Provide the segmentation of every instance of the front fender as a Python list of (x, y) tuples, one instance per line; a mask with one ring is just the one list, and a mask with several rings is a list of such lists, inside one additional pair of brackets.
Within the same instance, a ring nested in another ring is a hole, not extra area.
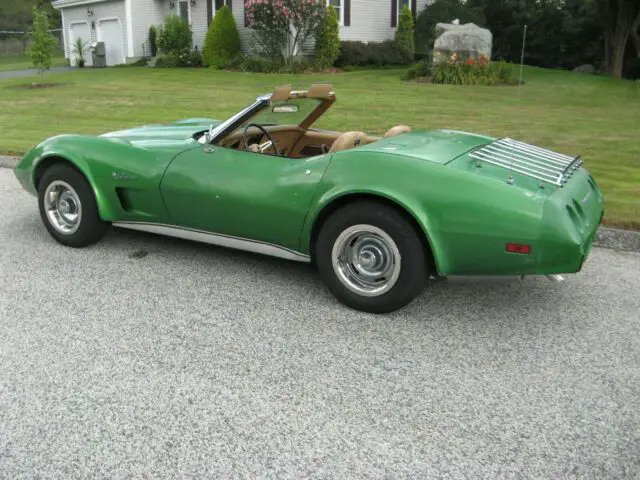
[(20, 160), (15, 169), (16, 176), (24, 188), (30, 193), (37, 196), (36, 173), (41, 164), (49, 159), (58, 158), (73, 164), (85, 177), (89, 183), (95, 195), (101, 219), (110, 219), (115, 213), (106, 198), (105, 192), (99, 186), (97, 174), (86, 149), (92, 137), (87, 137), (75, 135), (63, 135), (51, 138), (41, 143), (30, 151)]

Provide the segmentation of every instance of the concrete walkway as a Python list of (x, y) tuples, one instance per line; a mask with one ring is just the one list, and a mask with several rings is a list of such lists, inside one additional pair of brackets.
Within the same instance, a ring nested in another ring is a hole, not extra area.
[[(35, 76), (39, 73), (36, 69), (29, 69), (27, 70), (1, 71), (0, 72), (0, 80), (3, 79), (17, 78)], [(73, 70), (76, 68), (67, 66), (61, 67), (53, 67), (45, 73), (57, 73), (69, 71)]]

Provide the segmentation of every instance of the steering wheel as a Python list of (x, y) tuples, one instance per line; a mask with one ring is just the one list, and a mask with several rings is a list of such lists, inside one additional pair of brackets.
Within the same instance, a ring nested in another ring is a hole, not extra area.
[(276, 143), (266, 129), (260, 125), (251, 123), (245, 127), (243, 134), (244, 142), (244, 149), (247, 150), (248, 148), (247, 133), (249, 128), (253, 126), (260, 130), (267, 137), (271, 143), (274, 149), (277, 156), (282, 156), (283, 154), (279, 151)]

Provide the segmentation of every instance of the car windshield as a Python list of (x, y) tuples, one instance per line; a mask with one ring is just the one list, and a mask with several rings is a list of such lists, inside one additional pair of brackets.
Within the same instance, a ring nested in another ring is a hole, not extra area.
[(299, 126), (320, 104), (323, 100), (312, 98), (298, 98), (279, 101), (274, 102), (264, 109), (257, 115), (246, 122), (244, 126), (248, 123), (257, 124), (262, 126), (283, 125), (294, 125)]

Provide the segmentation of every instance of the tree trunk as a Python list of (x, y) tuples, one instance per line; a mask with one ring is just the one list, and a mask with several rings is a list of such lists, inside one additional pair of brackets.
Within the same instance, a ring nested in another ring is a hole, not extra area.
[(606, 8), (605, 19), (606, 23), (605, 34), (605, 62), (607, 73), (618, 78), (622, 77), (626, 47), (634, 24), (640, 14), (639, 9), (633, 1), (627, 0), (622, 0), (616, 3), (618, 7), (616, 13), (612, 12), (611, 5), (608, 0), (606, 0)]
[(631, 34), (636, 51), (637, 58), (640, 58), (640, 10), (632, 26), (631, 30)]

